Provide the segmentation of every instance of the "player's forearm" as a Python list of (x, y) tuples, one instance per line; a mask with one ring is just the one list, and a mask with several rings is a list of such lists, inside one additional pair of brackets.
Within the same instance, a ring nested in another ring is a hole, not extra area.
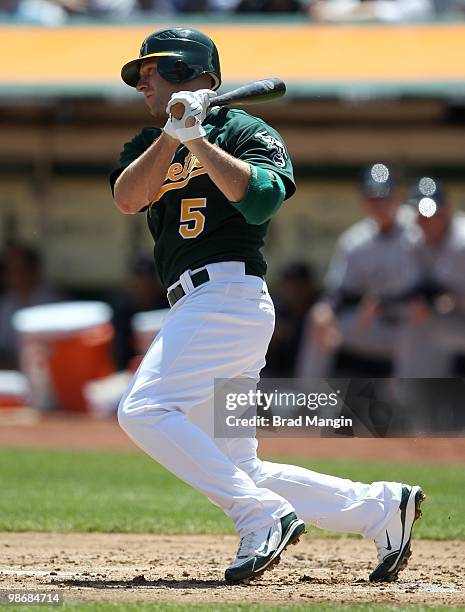
[(179, 143), (165, 134), (162, 134), (145, 152), (124, 170), (115, 183), (114, 196), (115, 203), (120, 211), (126, 214), (133, 214), (138, 212), (145, 206), (152, 202), (158, 193), (166, 177), (167, 170)]
[(238, 202), (242, 201), (246, 194), (248, 187), (250, 175), (250, 169), (249, 164), (232, 156), (226, 152), (202, 138), (189, 141), (185, 144), (189, 149), (197, 158), (206, 170), (209, 176), (218, 188), (230, 202)]

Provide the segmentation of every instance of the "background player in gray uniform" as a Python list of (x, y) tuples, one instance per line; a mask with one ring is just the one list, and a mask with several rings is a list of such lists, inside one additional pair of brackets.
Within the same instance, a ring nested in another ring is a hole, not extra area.
[[(412, 528), (423, 496), (420, 487), (389, 482), (361, 483), (319, 474), (296, 466), (282, 465), (258, 460), (256, 438), (215, 438), (210, 420), (214, 378), (245, 378), (257, 383), (274, 325), (274, 307), (263, 278), (267, 267), (260, 251), (270, 217), (295, 190), (291, 162), (279, 134), (261, 120), (235, 109), (208, 109), (222, 78), (216, 47), (208, 37), (193, 29), (174, 28), (153, 33), (142, 44), (140, 57), (122, 67), (123, 80), (144, 95), (155, 127), (146, 128), (124, 147), (118, 168), (111, 177), (116, 206), (126, 214), (147, 210), (148, 223), (155, 241), (155, 259), (172, 307), (158, 336), (150, 347), (121, 402), (118, 414), (120, 425), (144, 451), (217, 504), (233, 521), (241, 539), (236, 557), (224, 575), (229, 582), (239, 582), (255, 576), (274, 565), (287, 545), (296, 541), (306, 528), (300, 517), (323, 528), (356, 532), (376, 541), (379, 564), (371, 575), (371, 580), (393, 580), (408, 561)], [(177, 103), (185, 108), (179, 120), (170, 112)]]
[(415, 183), (410, 203), (416, 211), (416, 220), (422, 231), (416, 236), (413, 254), (415, 261), (417, 277), (409, 292), (409, 315), (400, 339), (397, 372), (399, 377), (434, 378), (453, 376), (453, 360), (455, 356), (465, 354), (465, 213), (453, 211), (441, 184), (437, 178), (423, 177)]
[(399, 207), (400, 201), (397, 186), (390, 170), (383, 164), (374, 164), (364, 171), (361, 187), (367, 216), (344, 232), (340, 238), (326, 276), (324, 298), (310, 310), (306, 334), (298, 361), (298, 376), (308, 378), (327, 377), (331, 375), (337, 351), (345, 349), (356, 355), (370, 358), (391, 360), (395, 354), (404, 307), (398, 303), (388, 308), (382, 308), (380, 303), (384, 295), (396, 294), (410, 287), (416, 274), (411, 257), (413, 216), (403, 207)]

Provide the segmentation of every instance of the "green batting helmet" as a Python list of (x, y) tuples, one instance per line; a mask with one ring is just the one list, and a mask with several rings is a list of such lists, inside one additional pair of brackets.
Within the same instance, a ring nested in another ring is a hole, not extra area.
[(210, 74), (214, 81), (212, 89), (216, 90), (221, 84), (220, 62), (217, 48), (210, 38), (198, 30), (185, 28), (172, 28), (154, 32), (147, 37), (142, 44), (139, 57), (125, 64), (122, 69), (121, 74), (123, 82), (135, 88), (139, 80), (139, 73), (142, 61), (151, 58), (158, 58), (157, 69), (159, 74), (168, 81), (175, 83), (181, 83), (189, 81), (203, 74)]

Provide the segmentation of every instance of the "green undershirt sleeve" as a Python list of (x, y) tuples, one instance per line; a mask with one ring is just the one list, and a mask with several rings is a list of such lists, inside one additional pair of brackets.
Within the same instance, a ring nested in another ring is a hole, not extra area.
[(249, 163), (250, 169), (250, 175), (248, 187), (245, 197), (241, 202), (231, 203), (245, 218), (248, 223), (256, 225), (262, 224), (268, 221), (279, 208), (284, 200), (286, 195), (284, 183), (279, 176), (271, 171)]

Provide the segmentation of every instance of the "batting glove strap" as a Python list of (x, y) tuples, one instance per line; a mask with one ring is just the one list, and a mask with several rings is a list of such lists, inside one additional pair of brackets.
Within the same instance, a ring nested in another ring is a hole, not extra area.
[[(196, 124), (193, 126), (188, 128), (180, 127), (176, 127), (175, 131), (178, 139), (183, 143), (196, 139), (203, 138), (206, 134), (205, 130), (201, 123), (196, 120)], [(176, 119), (172, 122), (175, 123)]]

